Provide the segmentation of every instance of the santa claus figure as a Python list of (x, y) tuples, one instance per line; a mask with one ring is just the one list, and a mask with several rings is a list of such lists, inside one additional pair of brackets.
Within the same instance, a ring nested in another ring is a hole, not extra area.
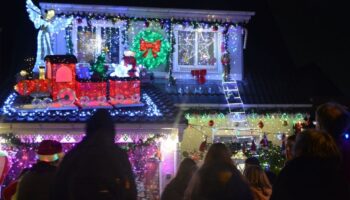
[(112, 64), (112, 65), (114, 68), (114, 72), (112, 73), (111, 74), (112, 77), (121, 77), (119, 78), (126, 77), (139, 77), (139, 70), (136, 66), (136, 64), (135, 53), (131, 51), (125, 51), (124, 54), (123, 59), (120, 64)]
[(132, 77), (139, 76), (137, 71), (136, 64), (135, 53), (131, 51), (125, 51), (124, 54), (123, 59), (125, 67), (126, 66), (130, 66), (131, 64), (132, 68), (128, 71), (129, 77)]

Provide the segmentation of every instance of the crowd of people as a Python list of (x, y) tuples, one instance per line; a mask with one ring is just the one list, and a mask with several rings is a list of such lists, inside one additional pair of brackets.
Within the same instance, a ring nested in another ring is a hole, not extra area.
[[(190, 158), (186, 158), (181, 162), (176, 175), (167, 185), (161, 195), (161, 200), (288, 200), (311, 199), (324, 200), (328, 199), (341, 200), (350, 199), (350, 141), (344, 135), (350, 127), (350, 115), (346, 108), (338, 104), (328, 103), (319, 107), (316, 112), (316, 129), (309, 129), (287, 138), (285, 155), (287, 160), (284, 167), (277, 176), (262, 168), (257, 157), (251, 157), (246, 160), (243, 174), (239, 171), (231, 158), (232, 154), (225, 144), (219, 143), (212, 144), (209, 149), (202, 165), (198, 167), (196, 162)], [(94, 199), (99, 200), (137, 200), (137, 191), (133, 173), (127, 154), (114, 143), (114, 124), (107, 110), (99, 110), (88, 121), (86, 127), (86, 135), (83, 140), (65, 155), (59, 142), (51, 140), (43, 140), (37, 149), (38, 159), (37, 163), (28, 169), (24, 169), (20, 176), (4, 190), (2, 195), (5, 200), (78, 200)]]
[[(307, 129), (296, 135), (292, 135), (287, 138), (286, 149), (285, 153), (286, 159), (285, 166), (277, 176), (270, 172), (263, 169), (256, 157), (251, 157), (246, 160), (243, 174), (240, 173), (231, 158), (231, 154), (229, 150), (224, 144), (218, 143), (211, 145), (202, 166), (196, 170), (193, 168), (186, 168), (190, 171), (179, 170), (176, 177), (168, 184), (163, 193), (161, 199), (166, 200), (262, 200), (309, 200), (313, 199), (318, 200), (341, 200), (350, 199), (350, 140), (344, 136), (350, 128), (350, 114), (344, 106), (334, 103), (328, 103), (319, 106), (316, 112), (316, 129)], [(182, 177), (185, 173), (187, 178), (180, 182), (176, 181), (178, 177)], [(180, 168), (190, 162), (188, 158), (181, 163)], [(182, 190), (176, 189), (181, 186), (177, 184), (181, 184)]]

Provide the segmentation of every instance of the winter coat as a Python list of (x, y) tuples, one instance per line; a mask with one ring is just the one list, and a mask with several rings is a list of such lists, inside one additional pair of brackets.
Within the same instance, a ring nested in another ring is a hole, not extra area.
[(276, 174), (271, 171), (267, 170), (265, 170), (265, 173), (271, 185), (273, 185), (276, 180), (277, 176)]
[(50, 196), (50, 192), (56, 171), (57, 167), (45, 162), (38, 162), (27, 172), (21, 177), (18, 184), (17, 189), (16, 196), (17, 194), (17, 200), (48, 200)]
[(136, 200), (137, 192), (131, 165), (125, 152), (114, 143), (114, 135), (104, 136), (101, 132), (92, 137), (87, 137), (67, 154), (60, 165), (55, 181), (55, 186), (52, 192), (52, 200), (83, 200), (87, 199), (102, 200)]
[(310, 157), (298, 157), (288, 162), (286, 166), (282, 170), (273, 186), (273, 190), (271, 200), (309, 200), (313, 199), (318, 200), (341, 200), (350, 199), (349, 192), (346, 187), (345, 180), (342, 174), (341, 174), (339, 162)]
[(271, 196), (272, 192), (272, 189), (270, 188), (264, 188), (264, 190), (260, 189), (261, 188), (251, 187), (252, 192), (253, 194), (254, 200), (269, 200)]
[(216, 163), (215, 165), (208, 166), (204, 164), (194, 175), (191, 180), (186, 190), (185, 195), (185, 200), (228, 200), (232, 199), (237, 200), (254, 200), (249, 186), (242, 175), (237, 169), (232, 167), (225, 164)]
[(161, 196), (161, 200), (183, 200), (184, 198), (184, 194), (186, 187), (187, 186), (182, 186), (177, 184), (176, 182), (172, 181), (166, 186)]

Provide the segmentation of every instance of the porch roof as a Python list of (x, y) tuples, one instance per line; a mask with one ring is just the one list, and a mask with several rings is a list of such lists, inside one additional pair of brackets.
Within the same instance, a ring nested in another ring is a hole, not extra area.
[(139, 7), (125, 6), (99, 5), (71, 4), (51, 3), (40, 3), (41, 10), (45, 10), (54, 9), (57, 14), (80, 14), (85, 13), (98, 14), (102, 14), (112, 16), (122, 16), (129, 17), (148, 18), (171, 19), (200, 21), (218, 22), (225, 23), (223, 22), (238, 23), (247, 23), (250, 19), (255, 13), (254, 12), (240, 11), (205, 10), (189, 9), (165, 8)]

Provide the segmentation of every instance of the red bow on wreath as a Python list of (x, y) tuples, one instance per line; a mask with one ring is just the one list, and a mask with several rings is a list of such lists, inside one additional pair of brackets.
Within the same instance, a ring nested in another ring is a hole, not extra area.
[(143, 56), (144, 57), (146, 57), (148, 53), (148, 50), (151, 50), (154, 58), (158, 57), (157, 56), (157, 54), (160, 50), (161, 45), (161, 41), (160, 40), (156, 40), (158, 41), (151, 43), (153, 42), (147, 42), (142, 39), (141, 38), (140, 46), (140, 50), (143, 51), (144, 51)]

